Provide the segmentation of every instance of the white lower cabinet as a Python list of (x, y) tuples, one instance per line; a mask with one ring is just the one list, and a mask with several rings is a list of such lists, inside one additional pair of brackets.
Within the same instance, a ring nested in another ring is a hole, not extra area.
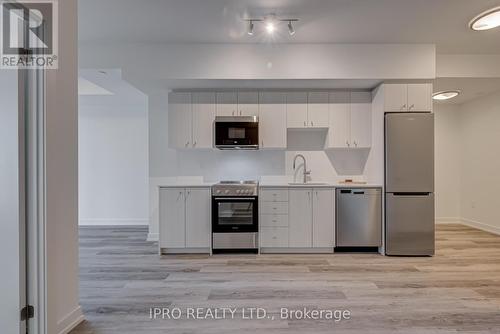
[(335, 236), (334, 235), (335, 227), (334, 229), (335, 211), (334, 204), (335, 202), (334, 197), (335, 191), (332, 189), (317, 188), (312, 190), (313, 198), (313, 210), (312, 214), (313, 218), (312, 231), (312, 239), (313, 247), (334, 247)]
[(210, 252), (211, 216), (211, 196), (209, 188), (160, 188), (159, 200), (160, 236), (160, 250), (177, 253), (190, 252), (196, 251), (201, 252)]
[(288, 247), (288, 227), (261, 227), (261, 247), (278, 248), (284, 248)]
[(330, 188), (309, 188), (305, 189), (289, 189), (289, 243), (290, 247), (313, 248), (334, 248), (334, 190)]
[(308, 248), (312, 247), (312, 189), (289, 189), (289, 246), (292, 247)]

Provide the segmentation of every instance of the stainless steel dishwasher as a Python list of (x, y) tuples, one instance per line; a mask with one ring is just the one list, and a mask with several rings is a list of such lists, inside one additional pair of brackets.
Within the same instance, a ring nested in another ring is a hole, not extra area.
[(381, 188), (338, 188), (336, 191), (336, 247), (379, 247), (382, 243), (382, 192)]

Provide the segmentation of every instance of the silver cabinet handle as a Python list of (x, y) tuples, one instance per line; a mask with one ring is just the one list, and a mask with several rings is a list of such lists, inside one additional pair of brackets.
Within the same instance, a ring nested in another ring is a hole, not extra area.
[(177, 198), (177, 202), (179, 200), (182, 195), (182, 193), (184, 192), (180, 191), (178, 197)]
[(186, 148), (189, 144), (189, 140), (188, 142), (186, 142), (185, 146)]
[(193, 147), (196, 146), (197, 142), (198, 141), (194, 141), (193, 143)]
[(306, 121), (304, 121), (304, 127), (307, 126)]
[(404, 104), (401, 109), (406, 109), (406, 104)]
[(354, 141), (354, 144), (357, 148), (358, 145), (356, 141)]
[(346, 141), (347, 148), (348, 147), (350, 147), (350, 145), (349, 141)]
[(232, 111), (232, 115), (233, 117), (235, 112), (233, 111)]
[(240, 117), (242, 114), (242, 110), (240, 110)]
[(410, 111), (413, 107), (414, 109), (414, 104), (413, 104), (409, 107)]
[(264, 147), (264, 141), (262, 139), (261, 144), (261, 146)]
[(311, 126), (314, 126), (313, 122), (311, 120)]

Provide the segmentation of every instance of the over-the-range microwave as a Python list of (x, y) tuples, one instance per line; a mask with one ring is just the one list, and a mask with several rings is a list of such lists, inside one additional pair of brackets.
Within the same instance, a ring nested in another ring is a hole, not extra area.
[(255, 150), (259, 148), (258, 116), (216, 116), (214, 124), (214, 144), (216, 148), (223, 150)]

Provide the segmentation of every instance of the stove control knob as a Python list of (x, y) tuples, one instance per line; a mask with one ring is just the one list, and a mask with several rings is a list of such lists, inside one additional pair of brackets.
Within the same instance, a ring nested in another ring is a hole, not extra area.
[(242, 191), (238, 189), (237, 191), (236, 189), (236, 193), (239, 194), (242, 192)]
[(229, 193), (229, 190), (225, 190), (224, 193), (227, 194)]
[(216, 190), (216, 193), (220, 193), (222, 191), (220, 190)]

